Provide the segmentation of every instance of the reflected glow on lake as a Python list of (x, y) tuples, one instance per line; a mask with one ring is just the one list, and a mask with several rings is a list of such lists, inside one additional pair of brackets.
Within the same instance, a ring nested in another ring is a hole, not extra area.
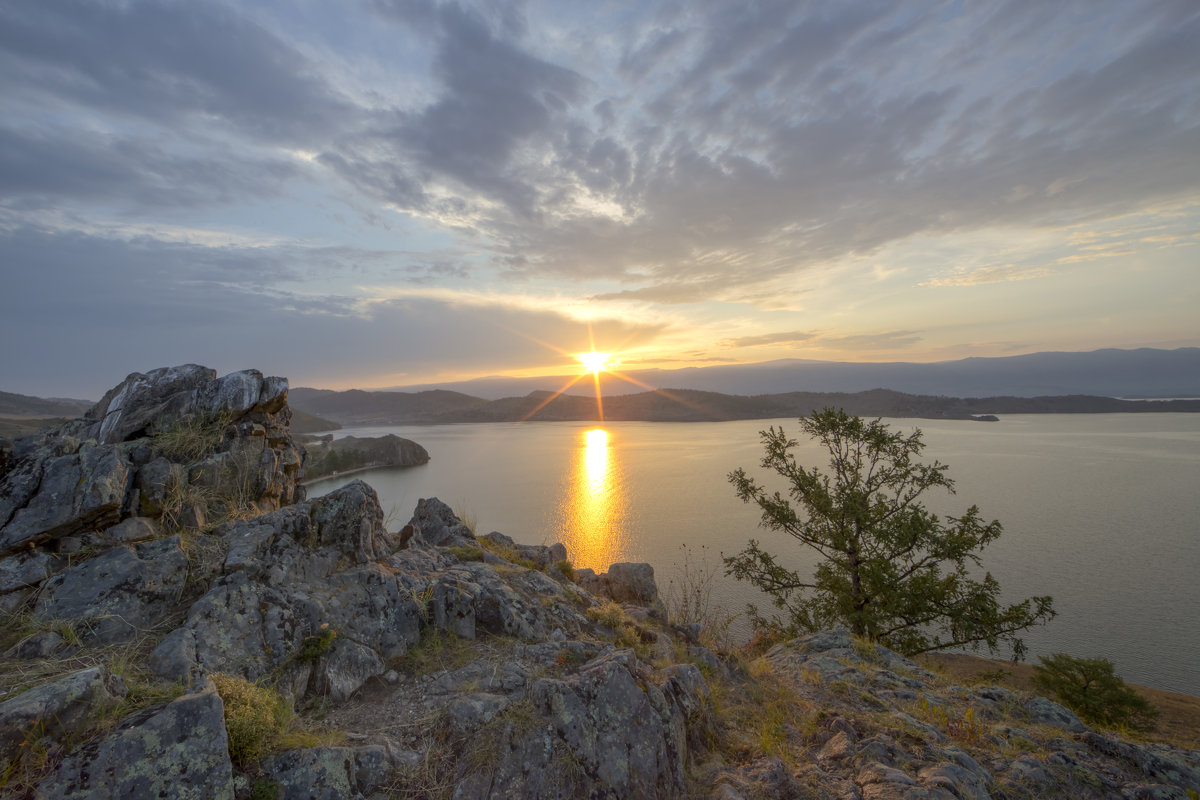
[(563, 493), (557, 512), (557, 539), (565, 544), (575, 566), (604, 572), (612, 562), (622, 560), (622, 551), (627, 537), (625, 516), (626, 500), (618, 453), (610, 442), (610, 433), (603, 429), (591, 429), (580, 433), (574, 456), (574, 472), (569, 488)]

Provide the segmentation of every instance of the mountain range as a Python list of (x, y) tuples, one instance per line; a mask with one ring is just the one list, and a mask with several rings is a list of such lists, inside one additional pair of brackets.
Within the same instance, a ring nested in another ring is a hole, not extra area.
[[(1200, 397), (1200, 347), (1171, 349), (1105, 349), (1087, 352), (1045, 352), (1005, 357), (977, 357), (929, 363), (897, 362), (852, 363), (790, 359), (751, 364), (723, 365), (665, 370), (621, 370), (622, 377), (609, 373), (600, 374), (600, 389), (604, 397), (656, 389), (688, 389), (746, 396), (795, 392), (860, 392), (879, 388), (912, 394), (960, 397), (1090, 395), (1106, 397), (1147, 398)], [(570, 394), (595, 396), (594, 379), (577, 374), (528, 378), (494, 377), (459, 382), (392, 387), (388, 390), (415, 393), (433, 390), (447, 390), (492, 400), (522, 395), (541, 390), (555, 391), (572, 382)]]

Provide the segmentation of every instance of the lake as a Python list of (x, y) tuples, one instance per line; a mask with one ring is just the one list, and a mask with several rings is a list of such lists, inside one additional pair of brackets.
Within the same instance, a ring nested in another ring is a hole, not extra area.
[[(982, 553), (984, 567), (998, 579), (1008, 602), (1036, 594), (1053, 594), (1058, 615), (1049, 625), (1026, 632), (1030, 660), (1055, 652), (1111, 659), (1127, 681), (1200, 696), (1200, 414), (1012, 415), (993, 423), (931, 420), (886, 420), (894, 429), (924, 431), (925, 459), (949, 463), (958, 495), (928, 494), (926, 506), (939, 513), (959, 514), (975, 503), (984, 517), (1002, 521), (1005, 533)], [(795, 419), (698, 423), (531, 423), (372, 427), (340, 430), (335, 435), (377, 436), (392, 432), (423, 444), (432, 460), (422, 467), (370, 471), (356, 475), (376, 488), (394, 531), (407, 522), (418, 499), (435, 495), (475, 522), (479, 533), (498, 530), (525, 544), (564, 542), (574, 565), (604, 571), (612, 561), (647, 561), (654, 565), (662, 592), (677, 578), (687, 544), (691, 563), (736, 552), (753, 536), (789, 567), (808, 569), (816, 562), (787, 536), (757, 527), (758, 512), (737, 499), (725, 475), (741, 465), (771, 488), (782, 488), (758, 467), (761, 451), (758, 432), (773, 423), (798, 436)], [(747, 602), (768, 605), (754, 588), (718, 575), (713, 596), (729, 609), (742, 610)], [(795, 451), (800, 464), (826, 464), (821, 447), (805, 441)], [(309, 486), (312, 498), (349, 480), (333, 478)]]

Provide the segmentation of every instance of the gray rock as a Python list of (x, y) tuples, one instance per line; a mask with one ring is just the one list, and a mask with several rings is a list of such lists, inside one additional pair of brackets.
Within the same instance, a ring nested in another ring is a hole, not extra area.
[(1028, 695), (1022, 704), (1033, 722), (1060, 728), (1075, 733), (1081, 733), (1087, 730), (1086, 725), (1070, 710), (1057, 703), (1039, 695)]
[[(133, 478), (132, 466), (126, 453), (119, 449), (96, 447), (84, 444), (77, 453), (45, 459), (39, 463), (40, 469), (36, 491), (21, 507), (16, 508), (10, 519), (0, 529), (0, 553), (10, 552), (31, 542), (42, 542), (87, 529), (107, 527), (117, 522)], [(25, 478), (22, 474), (8, 476), (0, 487), (0, 496), (9, 492), (9, 483)]]
[(318, 545), (335, 544), (343, 552), (354, 557), (360, 563), (385, 557), (396, 548), (384, 525), (384, 516), (374, 489), (362, 481), (356, 480), (322, 497), (309, 502), (310, 514)]
[(1007, 768), (1008, 777), (1015, 782), (1026, 785), (1041, 786), (1053, 783), (1053, 777), (1042, 763), (1032, 756), (1028, 755), (1023, 755), (1014, 760)]
[(98, 706), (124, 693), (111, 680), (111, 676), (101, 667), (92, 667), (71, 674), (45, 685), (30, 689), (0, 703), (0, 773), (11, 763), (26, 735), (33, 733), (54, 738), (69, 735), (88, 725), (90, 715)]
[(321, 657), (313, 669), (309, 681), (312, 693), (330, 698), (335, 702), (343, 702), (348, 699), (370, 678), (383, 674), (386, 670), (386, 665), (375, 651), (361, 644), (342, 638), (334, 639), (329, 653)]
[(436, 498), (419, 499), (412, 518), (408, 524), (413, 529), (412, 544), (427, 546), (443, 546), (454, 544), (457, 538), (469, 542), (474, 540), (474, 536), (469, 529), (446, 504)]
[(871, 762), (862, 767), (859, 772), (856, 780), (861, 784), (889, 783), (903, 785), (915, 785), (916, 781), (906, 773), (901, 770), (876, 762)]
[(232, 766), (230, 761), (221, 701), (210, 681), (202, 691), (180, 697), (166, 705), (135, 714), (125, 719), (114, 732), (66, 758), (53, 773), (38, 786), (39, 796), (52, 800), (87, 800), (104, 797), (137, 798), (162, 798), (169, 800), (232, 800), (234, 794)]
[(918, 777), (921, 783), (927, 786), (944, 789), (959, 800), (992, 800), (986, 781), (972, 771), (952, 762), (927, 767), (919, 772)]
[(262, 775), (280, 785), (282, 800), (350, 800), (358, 794), (355, 787), (356, 755), (353, 749), (345, 747), (332, 747), (295, 750), (267, 757), (262, 764)]
[[(687, 716), (680, 698), (700, 675), (688, 671), (671, 676), (677, 681), (668, 692), (640, 678), (632, 652), (617, 650), (597, 658), (566, 679), (536, 679), (521, 704), (501, 710), (472, 737), (478, 762), (486, 766), (459, 776), (455, 798), (515, 797), (532, 798), (569, 797), (677, 797), (685, 794), (684, 763), (689, 746), (680, 733)], [(689, 695), (686, 705), (695, 709), (703, 705), (703, 698)]]
[(647, 563), (634, 563), (622, 562), (611, 565), (607, 573), (591, 576), (577, 572), (577, 579), (582, 586), (593, 593), (621, 603), (630, 603), (642, 606), (653, 606), (658, 600), (658, 590), (655, 581), (653, 567)]
[(1088, 730), (1082, 736), (1082, 740), (1092, 751), (1124, 762), (1133, 766), (1148, 778), (1156, 782), (1171, 784), (1200, 793), (1200, 770), (1188, 764), (1176, 754), (1166, 749), (1157, 749), (1153, 746), (1143, 746), (1107, 737)]
[(435, 585), (431, 602), (433, 622), (437, 628), (463, 638), (473, 640), (476, 635), (476, 623), (475, 610), (482, 592), (481, 587), (453, 571), (448, 573)]
[(369, 795), (386, 785), (394, 768), (398, 765), (399, 758), (393, 758), (386, 747), (379, 745), (368, 745), (354, 748), (354, 781), (358, 790), (365, 795)]
[(0, 595), (22, 589), (39, 585), (58, 571), (66, 561), (41, 549), (18, 553), (0, 560)]
[(66, 619), (75, 622), (82, 640), (104, 643), (124, 641), (153, 626), (173, 612), (187, 580), (189, 563), (178, 535), (150, 542), (116, 547), (66, 570), (47, 581), (35, 607), (35, 615), (45, 620)]
[(138, 493), (138, 502), (134, 508), (135, 513), (149, 517), (159, 516), (163, 512), (169, 487), (180, 482), (183, 477), (182, 467), (171, 463), (166, 457), (160, 456), (139, 467), (134, 480), (134, 487)]
[(152, 519), (145, 517), (130, 517), (104, 531), (103, 534), (104, 538), (114, 543), (120, 544), (141, 541), (156, 538), (160, 535), (157, 523)]
[(117, 443), (133, 438), (145, 431), (151, 421), (163, 413), (163, 405), (173, 398), (182, 395), (192, 396), (200, 386), (215, 379), (216, 371), (194, 364), (160, 368), (144, 373), (132, 373), (120, 384), (112, 389), (85, 416), (99, 423), (94, 436), (102, 443)]

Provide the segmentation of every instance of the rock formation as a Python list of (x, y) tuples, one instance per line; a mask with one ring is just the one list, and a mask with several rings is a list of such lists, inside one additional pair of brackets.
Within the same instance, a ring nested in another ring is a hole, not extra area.
[(350, 436), (334, 439), (330, 436), (311, 437), (304, 442), (310, 458), (305, 470), (305, 479), (311, 481), (332, 475), (374, 468), (417, 466), (429, 462), (429, 454), (422, 446), (408, 439), (389, 434), (379, 437), (358, 437)]
[(615, 564), (603, 575), (571, 568), (563, 545), (525, 546), (496, 531), (479, 537), (437, 499), (421, 500), (406, 526), (389, 532), (373, 489), (357, 480), (312, 500), (298, 486), (306, 456), (289, 436), (285, 381), (249, 371), (218, 378), (209, 369), (188, 366), (129, 376), (82, 419), (18, 442), (16, 460), (0, 478), (0, 597), (5, 651), (0, 659), (0, 796), (24, 798), (354, 798), (416, 797), (477, 798), (1183, 798), (1200, 789), (1200, 753), (1134, 742), (1086, 728), (1071, 712), (1041, 697), (994, 687), (968, 689), (950, 684), (893, 653), (834, 631), (779, 644), (757, 659), (714, 651), (700, 626), (669, 622), (649, 564)]

